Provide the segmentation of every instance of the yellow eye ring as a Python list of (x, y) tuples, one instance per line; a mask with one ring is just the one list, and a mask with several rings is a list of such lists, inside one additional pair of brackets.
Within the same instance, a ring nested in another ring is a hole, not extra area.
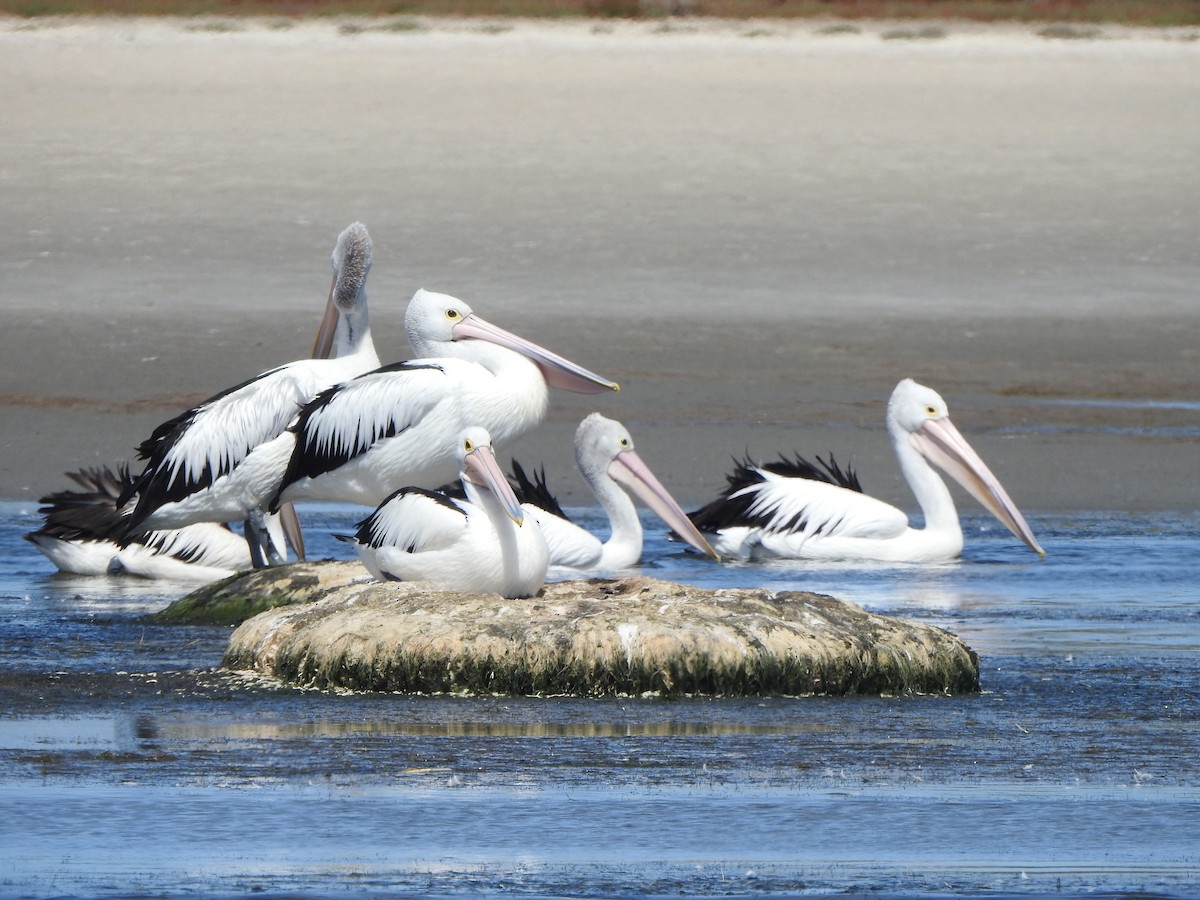
[(470, 439), (466, 439), (464, 442), (464, 448), (466, 452), (473, 452), (475, 448), (474, 442)]
[(930, 416), (935, 416), (938, 414), (938, 410), (932, 405), (926, 405), (925, 410), (926, 414)]
[(450, 308), (445, 311), (446, 318), (453, 321), (462, 318), (461, 312), (455, 308)]

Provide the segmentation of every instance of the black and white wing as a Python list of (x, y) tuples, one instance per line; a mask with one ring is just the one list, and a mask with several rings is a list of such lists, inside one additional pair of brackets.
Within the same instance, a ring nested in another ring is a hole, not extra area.
[(220, 393), (160, 425), (138, 448), (139, 456), (147, 460), (147, 465), (122, 498), (126, 502), (136, 493), (137, 502), (130, 523), (135, 524), (164, 504), (179, 501), (196, 492), (212, 485), (215, 480), (229, 473), (257, 446), (279, 436), (321, 384), (311, 363), (323, 361), (303, 360), (274, 369)]
[(296, 443), (278, 490), (268, 507), (276, 511), (286, 487), (303, 478), (315, 478), (333, 471), (362, 456), (382, 442), (405, 433), (428, 414), (454, 386), (452, 380), (446, 377), (445, 362), (432, 363), (410, 360), (382, 367), (323, 391), (303, 407), (288, 429), (296, 435)]
[(715, 533), (734, 528), (756, 529), (769, 534), (784, 534), (879, 538), (893, 537), (903, 533), (908, 526), (908, 518), (903, 511), (863, 493), (857, 477), (851, 469), (843, 469), (830, 457), (828, 462), (817, 457), (816, 465), (797, 457), (757, 466), (748, 460), (741, 461), (727, 478), (727, 487), (720, 497), (688, 516), (702, 532)]

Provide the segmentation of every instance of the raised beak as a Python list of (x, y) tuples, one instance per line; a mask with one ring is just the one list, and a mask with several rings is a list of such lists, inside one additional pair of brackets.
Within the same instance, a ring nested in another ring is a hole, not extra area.
[(305, 561), (306, 551), (302, 529), (298, 514), (293, 503), (288, 502), (281, 505), (278, 516), (287, 542), (292, 549), (298, 560)]
[(609, 390), (616, 391), (620, 389), (618, 384), (609, 380), (510, 332), (491, 324), (472, 313), (452, 328), (455, 339), (469, 338), (488, 341), (509, 348), (526, 356), (538, 366), (549, 386), (577, 393), (601, 393)]
[(463, 477), (478, 486), (491, 491), (500, 501), (509, 517), (518, 525), (523, 525), (524, 512), (512, 488), (504, 474), (491, 448), (486, 445), (478, 445), (465, 456)]
[(928, 420), (910, 437), (919, 452), (953, 478), (1002, 523), (1015, 536), (1044, 558), (1045, 552), (1037, 542), (1028, 524), (999, 481), (948, 418)]
[(719, 562), (720, 558), (673, 498), (633, 450), (626, 450), (619, 453), (608, 466), (608, 473), (619, 484), (629, 489), (652, 510), (675, 532), (696, 549)]
[(339, 314), (337, 306), (334, 300), (334, 291), (337, 281), (337, 276), (335, 275), (331, 284), (324, 315), (316, 337), (312, 353), (312, 359), (325, 359), (329, 358), (333, 348)]

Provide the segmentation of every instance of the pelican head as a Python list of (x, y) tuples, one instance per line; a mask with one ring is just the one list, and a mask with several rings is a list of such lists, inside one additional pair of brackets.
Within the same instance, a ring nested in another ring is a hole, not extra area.
[(1002, 523), (1015, 536), (1041, 556), (1045, 555), (1024, 518), (999, 481), (950, 420), (946, 403), (937, 392), (910, 379), (904, 379), (896, 387), (889, 401), (887, 416), (888, 428), (897, 442), (906, 441), (918, 454), (953, 478)]
[(576, 431), (574, 443), (577, 464), (584, 477), (597, 493), (602, 479), (607, 476), (647, 505), (677, 534), (699, 551), (719, 561), (719, 557), (669, 493), (635, 452), (633, 438), (623, 424), (594, 412), (582, 420)]
[(365, 305), (365, 284), (372, 262), (372, 241), (365, 226), (358, 221), (346, 228), (339, 236), (331, 257), (332, 280), (325, 313), (313, 349), (313, 358), (328, 358), (333, 349), (339, 317), (349, 315)]
[(498, 499), (508, 516), (518, 525), (523, 525), (524, 512), (495, 456), (490, 433), (482, 427), (468, 427), (461, 432), (456, 452), (462, 481), (465, 487), (473, 486), (490, 492)]
[(548, 385), (579, 393), (598, 393), (610, 390), (619, 390), (619, 385), (577, 365), (556, 354), (482, 319), (463, 301), (448, 295), (419, 289), (413, 297), (406, 312), (405, 323), (410, 343), (418, 356), (427, 358), (451, 354), (438, 352), (438, 347), (460, 341), (481, 340), (507, 348), (523, 355), (536, 364)]

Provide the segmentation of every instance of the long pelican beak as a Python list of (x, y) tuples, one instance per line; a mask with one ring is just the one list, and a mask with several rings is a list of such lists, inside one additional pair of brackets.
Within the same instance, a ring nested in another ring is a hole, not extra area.
[(619, 385), (556, 354), (480, 318), (472, 313), (453, 327), (454, 338), (470, 338), (488, 341), (513, 350), (526, 356), (538, 366), (549, 386), (578, 393), (601, 393), (608, 390), (619, 391)]
[(1046, 554), (1036, 540), (1028, 524), (999, 481), (948, 418), (926, 420), (919, 431), (912, 433), (911, 439), (919, 452), (953, 478), (969, 492), (1013, 534), (1042, 557)]
[(316, 337), (312, 353), (312, 359), (325, 359), (329, 358), (333, 348), (339, 314), (337, 306), (334, 300), (334, 291), (337, 281), (337, 276), (335, 275), (331, 284), (324, 315)]
[(617, 482), (630, 490), (652, 510), (675, 532), (696, 549), (719, 562), (720, 558), (673, 498), (633, 450), (626, 450), (619, 453), (608, 466), (608, 473)]
[(485, 445), (478, 445), (465, 456), (463, 477), (478, 486), (490, 490), (500, 501), (509, 517), (518, 525), (522, 525), (524, 520), (524, 512), (512, 488), (504, 474), (491, 448)]
[(278, 513), (281, 526), (286, 540), (291, 547), (298, 560), (306, 560), (306, 549), (301, 525), (294, 503), (288, 502), (281, 505)]
[[(334, 292), (337, 281), (336, 274), (332, 281), (323, 318), (317, 333), (312, 352), (312, 359), (329, 359), (333, 347), (339, 315), (338, 309), (334, 301)], [(298, 515), (292, 503), (287, 503), (281, 506), (279, 513), (286, 540), (300, 561), (306, 558), (305, 547), (302, 529)]]

